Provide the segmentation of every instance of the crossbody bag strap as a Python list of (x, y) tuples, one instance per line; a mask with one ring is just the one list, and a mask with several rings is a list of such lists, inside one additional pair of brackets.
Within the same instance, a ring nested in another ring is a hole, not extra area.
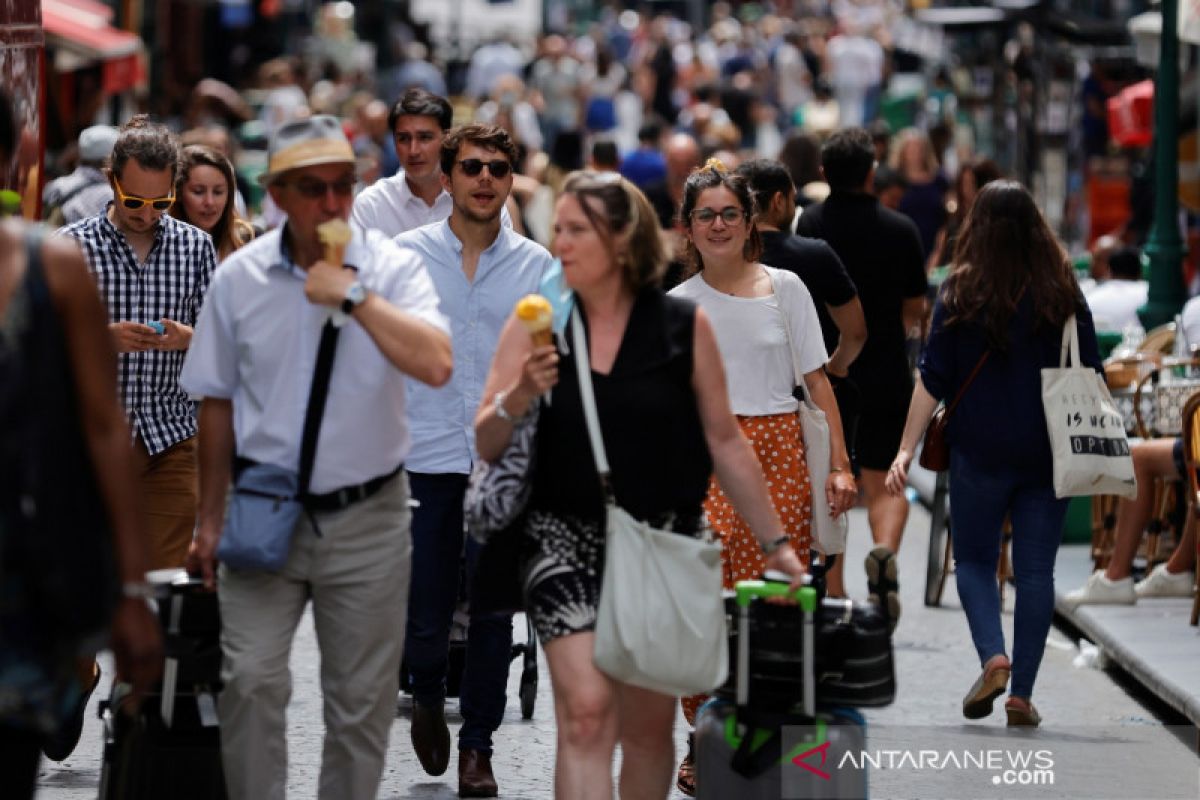
[(615, 503), (615, 495), (612, 488), (611, 473), (602, 437), (590, 368), (589, 351), (578, 308), (571, 314), (571, 322), (574, 357), (582, 402), (594, 459), (605, 496), (606, 503)]
[(334, 325), (331, 317), (324, 325), (318, 347), (318, 352), (306, 410), (301, 443), (298, 488), (300, 497), (307, 495), (315, 459), (318, 438), (326, 402), (338, 336), (340, 328)]
[(947, 407), (946, 416), (949, 417), (957, 406), (972, 382), (980, 371), (991, 353), (990, 349), (984, 352), (964, 383), (959, 389), (951, 404)]
[(770, 269), (766, 269), (771, 284), (782, 320), (790, 358), (792, 366), (795, 386), (800, 388), (806, 402), (812, 403), (812, 398), (801, 372), (798, 361), (798, 352), (795, 346), (787, 311), (781, 290), (782, 285), (778, 280), (777, 274)]

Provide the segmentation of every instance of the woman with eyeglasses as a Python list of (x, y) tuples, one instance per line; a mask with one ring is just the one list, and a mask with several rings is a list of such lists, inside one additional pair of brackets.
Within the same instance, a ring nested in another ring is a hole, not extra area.
[[(656, 214), (642, 193), (618, 175), (575, 173), (568, 177), (555, 207), (553, 247), (576, 299), (576, 311), (586, 328), (594, 389), (617, 502), (635, 517), (687, 536), (701, 533), (703, 500), (713, 469), (767, 552), (766, 564), (799, 580), (804, 569), (772, 508), (761, 471), (730, 410), (721, 359), (708, 315), (690, 302), (663, 294), (658, 284), (666, 261)], [(612, 758), (618, 741), (623, 750), (619, 792), (623, 797), (666, 798), (675, 764), (672, 731), (677, 699), (613, 680), (594, 665), (595, 626), (605, 554), (604, 495), (592, 456), (573, 354), (559, 355), (552, 344), (534, 348), (525, 328), (512, 318), (503, 331), (476, 419), (477, 450), (484, 459), (497, 460), (511, 439), (515, 424), (543, 394), (551, 397), (538, 416), (536, 465), (524, 536), (523, 573), (526, 604), (549, 662), (557, 717), (556, 798), (612, 798)]]
[(253, 227), (238, 215), (235, 208), (236, 182), (232, 166), (228, 160), (210, 147), (203, 145), (190, 145), (182, 149), (180, 166), (175, 185), (176, 201), (169, 212), (176, 218), (193, 225), (210, 234), (216, 247), (218, 262), (253, 239), (255, 234)]
[[(720, 163), (713, 160), (691, 175), (685, 183), (681, 212), (687, 243), (686, 257), (694, 274), (670, 293), (694, 301), (710, 318), (727, 375), (729, 403), (763, 470), (775, 512), (780, 516), (791, 545), (806, 563), (812, 542), (812, 504), (824, 501), (835, 516), (849, 509), (858, 495), (844, 441), (836, 400), (823, 368), (828, 359), (816, 310), (809, 293), (796, 274), (757, 263), (763, 248), (753, 215), (753, 199), (748, 182), (742, 175), (726, 173)], [(724, 588), (731, 589), (737, 581), (759, 578), (769, 564), (745, 517), (736, 509), (722, 483), (713, 477), (704, 504), (707, 520), (722, 542)], [(794, 393), (798, 374), (829, 422), (831, 446), (830, 475), (825, 487), (811, 487)], [(678, 770), (677, 787), (686, 794), (694, 794), (694, 760), (690, 751)], [(706, 696), (684, 698), (684, 715), (691, 725)]]

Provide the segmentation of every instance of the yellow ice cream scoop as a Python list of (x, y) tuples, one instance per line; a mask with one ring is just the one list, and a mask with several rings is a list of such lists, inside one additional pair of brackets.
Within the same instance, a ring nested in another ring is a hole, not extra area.
[(344, 265), (345, 250), (352, 238), (351, 228), (345, 220), (339, 218), (328, 221), (317, 226), (316, 231), (319, 239), (325, 247), (325, 261), (340, 267)]
[(553, 310), (549, 301), (543, 296), (536, 294), (529, 294), (519, 300), (514, 311), (518, 319), (529, 331), (535, 347), (551, 344), (553, 340), (552, 334)]

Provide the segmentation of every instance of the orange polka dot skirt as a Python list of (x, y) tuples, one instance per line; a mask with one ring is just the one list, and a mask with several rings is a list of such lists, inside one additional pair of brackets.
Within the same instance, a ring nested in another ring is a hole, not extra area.
[[(796, 552), (807, 567), (809, 549), (812, 543), (812, 491), (802, 443), (802, 432), (797, 414), (737, 417), (743, 433), (750, 442), (762, 467), (770, 497)], [(747, 522), (737, 513), (713, 475), (703, 506), (708, 524), (722, 545), (723, 586), (731, 590), (737, 581), (759, 579), (765, 567), (765, 557)], [(685, 717), (693, 725), (696, 711), (707, 699), (706, 695), (681, 699)]]

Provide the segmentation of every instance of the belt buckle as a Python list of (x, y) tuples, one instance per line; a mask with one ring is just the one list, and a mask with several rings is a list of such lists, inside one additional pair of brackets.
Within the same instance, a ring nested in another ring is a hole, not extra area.
[(350, 489), (346, 488), (343, 488), (337, 491), (337, 501), (336, 505), (339, 510), (347, 507), (353, 500), (350, 496)]

